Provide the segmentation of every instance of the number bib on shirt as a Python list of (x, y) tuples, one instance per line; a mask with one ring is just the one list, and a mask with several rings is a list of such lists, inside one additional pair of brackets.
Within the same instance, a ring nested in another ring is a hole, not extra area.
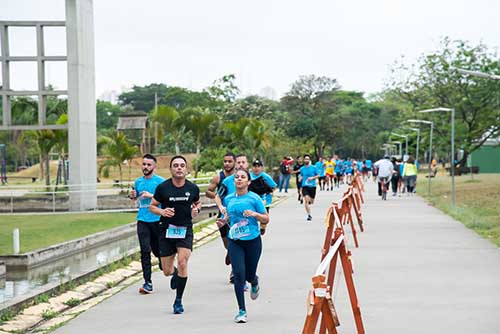
[(166, 238), (175, 239), (184, 239), (186, 236), (187, 231), (187, 227), (182, 227), (173, 225), (169, 225), (169, 226), (166, 232)]
[(234, 239), (240, 239), (244, 237), (246, 237), (250, 235), (250, 228), (248, 220), (245, 219), (241, 220), (237, 223), (230, 227), (230, 236)]

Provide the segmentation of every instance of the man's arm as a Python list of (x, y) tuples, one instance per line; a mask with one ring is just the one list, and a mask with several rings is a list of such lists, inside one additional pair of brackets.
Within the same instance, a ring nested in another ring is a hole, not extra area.
[(217, 175), (213, 176), (213, 177), (210, 184), (209, 185), (206, 192), (206, 197), (210, 198), (211, 199), (215, 199), (216, 197), (216, 189), (220, 181), (220, 177), (218, 173)]

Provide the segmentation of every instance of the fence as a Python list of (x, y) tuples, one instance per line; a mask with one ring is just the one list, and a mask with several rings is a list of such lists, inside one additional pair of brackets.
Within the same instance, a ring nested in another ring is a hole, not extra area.
[(364, 231), (360, 205), (364, 203), (363, 195), (364, 187), (360, 175), (356, 174), (352, 183), (338, 203), (333, 203), (329, 209), (325, 221), (327, 227), (325, 239), (320, 263), (312, 279), (312, 285), (307, 298), (307, 313), (302, 332), (304, 334), (314, 334), (320, 321), (320, 334), (337, 334), (337, 328), (340, 324), (333, 300), (333, 291), (337, 288), (334, 284), (337, 262), (340, 260), (349, 296), (351, 306), (358, 334), (364, 334), (365, 332), (353, 278), (354, 272), (351, 259), (352, 255), (347, 246), (344, 225), (350, 225), (354, 241), (355, 247), (359, 247), (356, 228), (353, 217), (355, 217), (360, 231)]

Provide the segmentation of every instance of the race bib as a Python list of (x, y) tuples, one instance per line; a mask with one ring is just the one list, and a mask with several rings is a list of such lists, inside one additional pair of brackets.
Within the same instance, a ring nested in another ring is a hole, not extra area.
[(166, 232), (166, 238), (173, 239), (184, 239), (186, 236), (187, 231), (187, 227), (182, 227), (173, 225), (169, 225), (169, 226)]
[(249, 223), (247, 219), (245, 219), (241, 220), (232, 226), (231, 225), (230, 232), (229, 232), (232, 239), (240, 239), (244, 237), (250, 236), (250, 228)]

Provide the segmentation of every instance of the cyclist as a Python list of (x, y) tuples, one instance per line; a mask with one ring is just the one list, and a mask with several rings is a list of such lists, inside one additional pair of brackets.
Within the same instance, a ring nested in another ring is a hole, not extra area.
[(387, 190), (388, 189), (393, 172), (393, 165), (391, 161), (390, 160), (390, 156), (386, 155), (383, 159), (381, 159), (376, 162), (375, 161), (374, 167), (377, 168), (378, 172), (377, 181), (378, 179), (378, 195), (382, 197), (382, 182), (386, 183), (385, 184), (385, 189)]

